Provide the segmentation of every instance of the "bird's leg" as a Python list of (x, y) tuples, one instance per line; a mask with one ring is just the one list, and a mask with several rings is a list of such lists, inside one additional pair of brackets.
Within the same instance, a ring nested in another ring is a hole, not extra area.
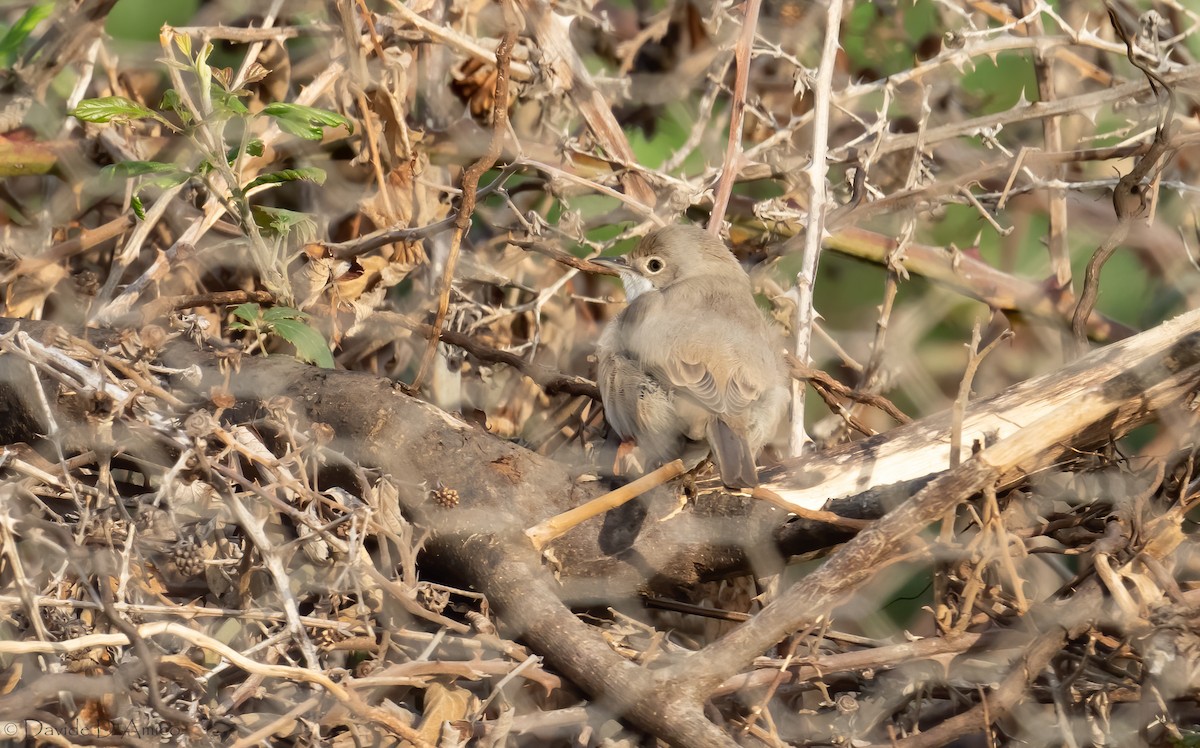
[(681, 495), (685, 502), (692, 500), (699, 494), (695, 471), (690, 471), (680, 477), (680, 483)]
[(617, 449), (613, 467), (614, 474), (619, 476), (628, 474), (641, 475), (645, 473), (644, 466), (637, 448), (636, 440), (630, 439), (621, 442)]
[(659, 521), (665, 521), (674, 517), (684, 509), (689, 501), (693, 501), (702, 493), (719, 493), (746, 496), (750, 495), (748, 491), (726, 487), (721, 483), (715, 463), (710, 458), (704, 458), (679, 478), (679, 493), (677, 497), (678, 502), (676, 507)]
[(664, 522), (673, 518), (683, 511), (690, 499), (696, 495), (695, 482), (693, 474), (689, 472), (680, 477), (681, 485), (677, 488), (676, 497), (676, 505), (670, 512), (658, 521)]
[(679, 514), (687, 505), (689, 501), (693, 499), (699, 494), (698, 479), (699, 475), (712, 466), (708, 460), (703, 460), (696, 466), (679, 477), (679, 488), (676, 495), (677, 503), (675, 507), (659, 521), (667, 521)]

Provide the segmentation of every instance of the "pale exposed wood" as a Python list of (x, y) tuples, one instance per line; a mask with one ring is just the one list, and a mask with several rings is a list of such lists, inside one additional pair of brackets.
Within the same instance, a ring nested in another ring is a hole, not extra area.
[(600, 515), (633, 499), (656, 487), (672, 480), (686, 471), (681, 460), (674, 460), (648, 474), (580, 506), (552, 517), (525, 531), (536, 549), (541, 550), (549, 543), (587, 520)]
[[(1149, 331), (1104, 348), (1067, 367), (1021, 383), (1001, 393), (969, 404), (963, 424), (962, 450), (969, 455), (977, 445), (984, 448), (1014, 434), (1051, 413), (1061, 412), (1063, 418), (1073, 418), (1065, 409), (1126, 371), (1134, 384), (1141, 376), (1138, 365), (1160, 355), (1190, 336), (1200, 333), (1200, 311), (1191, 311)], [(884, 486), (931, 476), (950, 468), (950, 414), (945, 412), (841, 448), (788, 463), (787, 469), (765, 476), (765, 485), (783, 499), (801, 508), (820, 509), (828, 501)], [(1069, 428), (1070, 440), (1047, 440), (1042, 451), (1024, 460), (1019, 469), (1007, 469), (1007, 478), (1011, 481), (1052, 464), (1066, 451), (1095, 441), (1096, 433), (1088, 431), (1094, 423), (1081, 417)], [(1152, 401), (1141, 398), (1116, 412), (1120, 423), (1177, 400), (1188, 382), (1177, 382)], [(1119, 424), (1105, 424), (1104, 429), (1113, 429)]]

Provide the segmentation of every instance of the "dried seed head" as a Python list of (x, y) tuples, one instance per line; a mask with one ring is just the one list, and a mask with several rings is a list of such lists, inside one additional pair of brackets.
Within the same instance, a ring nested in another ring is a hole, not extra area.
[(205, 559), (200, 548), (191, 538), (178, 541), (173, 550), (173, 559), (176, 567), (182, 576), (191, 577), (198, 576), (204, 572), (205, 566)]
[(456, 489), (445, 487), (439, 487), (431, 492), (432, 499), (440, 506), (444, 508), (452, 508), (458, 506), (460, 499), (459, 493)]
[(167, 331), (161, 326), (154, 324), (147, 324), (138, 332), (143, 346), (148, 351), (156, 351), (162, 348), (167, 341), (168, 337)]
[(331, 443), (335, 436), (335, 432), (332, 426), (323, 422), (316, 422), (310, 425), (310, 432), (320, 446), (325, 446)]
[(198, 410), (189, 415), (184, 424), (184, 430), (187, 435), (194, 439), (206, 437), (210, 434), (217, 428), (217, 424), (211, 413), (206, 410)]

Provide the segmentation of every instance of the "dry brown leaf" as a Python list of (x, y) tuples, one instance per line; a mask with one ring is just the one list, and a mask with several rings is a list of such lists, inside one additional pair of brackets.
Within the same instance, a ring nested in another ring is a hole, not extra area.
[(452, 684), (446, 685), (436, 681), (429, 684), (424, 693), (424, 710), (419, 728), (420, 736), (431, 744), (437, 744), (442, 733), (444, 723), (464, 719), (479, 701), (470, 691)]
[(64, 265), (57, 263), (42, 265), (30, 273), (23, 274), (15, 278), (8, 286), (5, 293), (5, 316), (16, 318), (27, 318), (40, 315), (41, 310), (47, 299), (61, 280), (66, 277), (66, 270)]

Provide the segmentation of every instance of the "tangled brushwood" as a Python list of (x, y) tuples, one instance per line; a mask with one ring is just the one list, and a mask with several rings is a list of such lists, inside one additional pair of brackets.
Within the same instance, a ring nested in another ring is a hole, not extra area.
[[(241, 17), (226, 3), (66, 0), (8, 4), (0, 16), (0, 738), (33, 744), (351, 746), (1200, 746), (1200, 466), (1197, 462), (1199, 368), (1200, 15), (1183, 3), (1045, 4), (643, 0), (274, 0)], [(731, 245), (776, 333), (793, 381), (788, 422), (757, 457), (759, 486), (730, 492), (707, 463), (628, 474), (596, 387), (596, 339), (624, 302), (611, 259), (659, 226), (684, 222), (708, 228)]]

